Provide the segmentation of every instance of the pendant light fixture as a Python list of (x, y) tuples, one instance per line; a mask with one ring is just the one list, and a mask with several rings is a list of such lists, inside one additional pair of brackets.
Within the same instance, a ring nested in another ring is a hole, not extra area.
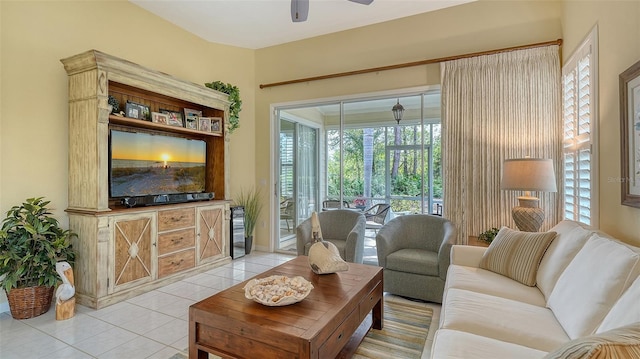
[(402, 120), (403, 116), (404, 108), (399, 102), (399, 98), (397, 101), (397, 104), (393, 106), (392, 110), (394, 119), (397, 121), (397, 122), (399, 126), (399, 122)]

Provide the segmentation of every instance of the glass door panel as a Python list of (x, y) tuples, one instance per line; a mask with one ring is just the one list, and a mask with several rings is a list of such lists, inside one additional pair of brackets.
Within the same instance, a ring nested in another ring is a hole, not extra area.
[(279, 227), (279, 235), (275, 249), (296, 252), (295, 234), (297, 225), (311, 216), (317, 205), (318, 191), (318, 129), (303, 125), (281, 117), (280, 122), (279, 147), (279, 174), (280, 210), (278, 219)]

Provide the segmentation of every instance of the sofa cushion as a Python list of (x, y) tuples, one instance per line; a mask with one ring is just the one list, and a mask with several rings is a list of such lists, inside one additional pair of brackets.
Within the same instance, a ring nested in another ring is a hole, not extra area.
[(595, 333), (600, 333), (633, 323), (640, 322), (640, 277), (638, 277), (613, 306)]
[(640, 322), (596, 335), (582, 337), (568, 342), (544, 357), (544, 359), (607, 359), (609, 358), (640, 359)]
[(594, 234), (577, 254), (567, 267), (558, 280), (548, 300), (548, 304), (571, 339), (589, 335), (593, 333), (604, 318), (607, 313), (637, 275), (640, 255), (631, 248), (617, 241)]
[(451, 265), (448, 270), (446, 284), (446, 289), (453, 288), (463, 289), (519, 301), (530, 304), (545, 307), (547, 301), (538, 288), (524, 285), (502, 275), (486, 270), (474, 267)]
[(388, 269), (403, 272), (413, 273), (430, 276), (439, 276), (438, 257), (438, 253), (423, 249), (405, 248), (406, 249), (401, 249), (390, 254), (386, 257), (386, 264), (385, 269)]
[(537, 233), (515, 231), (503, 226), (486, 251), (480, 263), (480, 268), (486, 269), (506, 276), (528, 286), (534, 286), (536, 283), (536, 273), (541, 260), (547, 248), (556, 236), (556, 232), (543, 232)]
[(532, 305), (508, 299), (451, 287), (446, 293), (446, 301), (442, 307), (440, 323), (442, 328), (462, 331), (520, 345), (547, 352), (556, 348), (570, 340), (552, 313), (548, 308)]
[(537, 274), (537, 286), (547, 299), (548, 299), (559, 277), (578, 252), (584, 245), (593, 232), (582, 227), (579, 223), (572, 221), (562, 221), (557, 225), (550, 229), (558, 234), (550, 245), (540, 263)]
[(478, 359), (497, 358), (540, 359), (548, 352), (534, 349), (527, 347), (482, 336), (460, 331), (445, 329), (441, 329), (436, 332), (434, 339), (434, 343), (431, 350), (431, 358), (438, 359)]

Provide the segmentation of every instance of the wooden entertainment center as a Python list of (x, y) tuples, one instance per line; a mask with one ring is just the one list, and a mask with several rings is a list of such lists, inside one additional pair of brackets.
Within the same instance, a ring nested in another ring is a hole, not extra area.
[[(61, 60), (69, 77), (69, 172), (68, 203), (69, 227), (79, 236), (72, 242), (77, 254), (74, 267), (77, 302), (93, 308), (101, 308), (228, 262), (230, 258), (228, 244), (229, 200), (229, 160), (227, 132), (208, 132), (114, 115), (108, 102), (109, 96), (115, 98), (124, 111), (124, 104), (129, 101), (148, 106), (151, 111), (158, 112), (162, 109), (181, 112), (186, 108), (201, 111), (203, 116), (220, 117), (225, 125), (228, 119), (229, 103), (226, 95), (203, 86), (184, 81), (95, 50), (86, 52)], [(126, 208), (118, 199), (109, 197), (109, 134), (111, 129), (136, 131), (202, 140), (206, 145), (205, 192), (215, 193), (213, 200), (153, 206)]]

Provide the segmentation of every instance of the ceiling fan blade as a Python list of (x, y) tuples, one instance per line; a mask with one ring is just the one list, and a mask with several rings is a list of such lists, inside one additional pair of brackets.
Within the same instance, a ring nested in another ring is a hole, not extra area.
[(291, 17), (293, 22), (303, 22), (307, 20), (309, 9), (309, 0), (291, 0)]
[(373, 0), (348, 0), (350, 1), (361, 4), (366, 5), (372, 4)]

